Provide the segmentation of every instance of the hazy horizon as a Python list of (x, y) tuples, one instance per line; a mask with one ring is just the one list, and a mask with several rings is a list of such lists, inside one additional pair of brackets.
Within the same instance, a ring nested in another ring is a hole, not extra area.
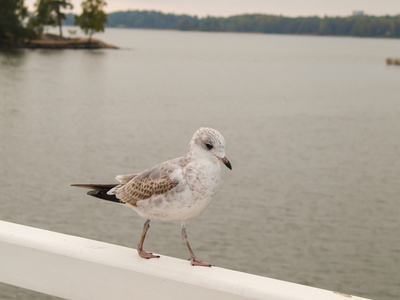
[[(373, 15), (377, 16), (388, 15), (395, 15), (400, 14), (400, 6), (398, 0), (385, 0), (381, 1), (371, 0), (354, 0), (350, 1), (340, 0), (328, 0), (324, 1), (316, 0), (306, 0), (302, 1), (294, 0), (287, 0), (283, 2), (279, 2), (270, 0), (205, 0), (201, 2), (190, 0), (183, 1), (179, 0), (141, 0), (137, 1), (133, 0), (113, 0), (108, 2), (104, 10), (108, 13), (130, 10), (154, 10), (166, 13), (195, 15), (201, 17), (208, 16), (218, 16), (225, 17), (234, 15), (259, 13), (264, 14), (282, 15), (290, 17), (303, 16), (349, 16), (356, 10), (361, 10), (367, 15)], [(72, 12), (79, 13), (81, 10), (80, 6), (81, 0), (72, 0), (71, 2), (74, 6)], [(34, 10), (34, 3), (38, 0), (25, 0), (25, 4), (31, 12)]]

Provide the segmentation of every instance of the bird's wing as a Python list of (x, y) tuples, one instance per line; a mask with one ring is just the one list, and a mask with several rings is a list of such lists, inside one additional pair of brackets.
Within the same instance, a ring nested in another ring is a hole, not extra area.
[(119, 181), (122, 184), (124, 184), (128, 182), (132, 179), (138, 175), (139, 174), (128, 174), (124, 175), (119, 175), (114, 178)]
[[(132, 177), (132, 179), (127, 182), (121, 184), (110, 190), (107, 194), (115, 194), (117, 198), (124, 202), (135, 205), (137, 201), (148, 199), (155, 195), (163, 194), (171, 190), (178, 185), (180, 180), (181, 170), (179, 167), (178, 160), (171, 160), (158, 165)], [(125, 177), (120, 175), (116, 177), (119, 180)]]

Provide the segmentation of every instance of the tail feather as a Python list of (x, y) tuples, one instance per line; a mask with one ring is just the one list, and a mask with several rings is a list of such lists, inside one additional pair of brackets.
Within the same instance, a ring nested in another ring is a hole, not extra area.
[(97, 190), (107, 190), (107, 191), (118, 185), (118, 184), (113, 183), (115, 184), (71, 184), (71, 186), (79, 187), (84, 188), (92, 189)]
[(87, 192), (88, 195), (105, 200), (114, 202), (119, 203), (123, 203), (125, 202), (119, 200), (115, 195), (111, 195), (107, 194), (108, 191), (118, 185), (119, 184), (71, 184), (71, 187), (72, 186), (91, 189), (91, 190)]

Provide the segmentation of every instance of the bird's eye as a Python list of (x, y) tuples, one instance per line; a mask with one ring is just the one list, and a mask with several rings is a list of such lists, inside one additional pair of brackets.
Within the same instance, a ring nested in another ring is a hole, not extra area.
[(213, 147), (214, 146), (208, 143), (206, 143), (206, 146), (208, 150), (211, 150)]

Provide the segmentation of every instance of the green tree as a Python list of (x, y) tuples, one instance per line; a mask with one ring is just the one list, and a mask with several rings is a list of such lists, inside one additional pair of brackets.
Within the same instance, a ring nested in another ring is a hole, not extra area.
[(66, 15), (60, 11), (62, 10), (60, 9), (67, 9), (67, 8), (71, 9), (74, 7), (73, 6), (70, 2), (70, 0), (53, 0), (53, 4), (52, 6), (53, 10), (56, 14), (56, 18), (58, 27), (59, 27), (59, 33), (61, 38), (62, 36), (62, 21), (66, 19)]
[(27, 10), (25, 6), (23, 0), (0, 0), (0, 44), (6, 43), (7, 44), (11, 43), (15, 43), (25, 36), (26, 31), (22, 23), (23, 19), (27, 16)]
[(34, 28), (40, 35), (43, 31), (43, 26), (48, 25), (55, 26), (59, 26), (59, 34), (62, 38), (62, 21), (65, 20), (66, 16), (61, 10), (66, 8), (72, 9), (73, 7), (69, 0), (38, 0), (35, 4), (36, 8), (36, 16), (30, 20), (28, 26)]
[(33, 15), (30, 19), (28, 23), (28, 28), (32, 28), (37, 34), (38, 36), (42, 36), (44, 26), (48, 25), (55, 26), (56, 24), (55, 16), (52, 12), (52, 0), (38, 0), (35, 4), (36, 9), (35, 11), (35, 15)]
[(86, 35), (89, 35), (89, 42), (91, 41), (92, 35), (96, 32), (104, 32), (104, 25), (107, 21), (107, 16), (104, 11), (104, 7), (108, 4), (103, 0), (87, 0), (81, 2), (82, 10), (82, 14), (75, 17), (75, 24), (80, 26), (80, 28), (84, 31)]
[(179, 19), (178, 24), (178, 29), (184, 31), (196, 30), (198, 28), (197, 19), (192, 18), (183, 16), (183, 17)]

